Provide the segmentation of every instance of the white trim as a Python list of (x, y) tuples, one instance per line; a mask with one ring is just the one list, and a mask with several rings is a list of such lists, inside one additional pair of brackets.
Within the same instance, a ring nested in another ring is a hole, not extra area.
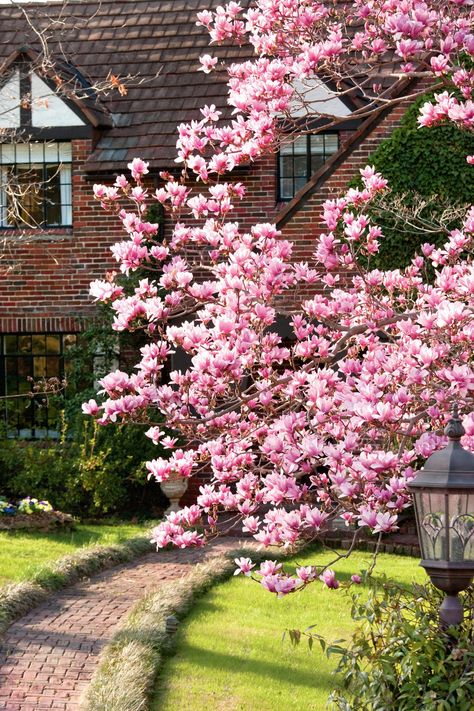
[(61, 225), (68, 226), (72, 224), (72, 172), (70, 164), (62, 164), (59, 169), (60, 185), (61, 213)]

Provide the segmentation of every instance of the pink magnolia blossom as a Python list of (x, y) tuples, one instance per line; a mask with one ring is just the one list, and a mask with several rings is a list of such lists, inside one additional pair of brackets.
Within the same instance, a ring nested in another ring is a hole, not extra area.
[[(173, 477), (204, 477), (195, 505), (168, 517), (152, 532), (155, 545), (199, 546), (216, 533), (220, 512), (238, 519), (259, 545), (291, 548), (299, 542), (320, 536), (336, 519), (378, 535), (396, 530), (398, 516), (411, 502), (406, 488), (423, 458), (445, 445), (441, 432), (455, 400), (465, 414), (466, 446), (474, 446), (473, 404), (474, 400), (474, 269), (470, 255), (474, 231), (474, 207), (467, 211), (441, 245), (431, 244), (430, 235), (406, 268), (381, 271), (370, 264), (386, 238), (372, 207), (390, 198), (390, 186), (372, 165), (360, 169), (360, 185), (324, 201), (321, 224), (303, 236), (310, 244), (305, 261), (297, 261), (292, 243), (269, 222), (247, 226), (244, 184), (231, 180), (231, 171), (276, 151), (283, 140), (281, 125), (313, 125), (315, 108), (305, 95), (322, 70), (336, 88), (352, 81), (354, 68), (363, 66), (368, 78), (360, 87), (361, 97), (374, 111), (391, 104), (381, 76), (424, 80), (409, 90), (420, 94), (435, 86), (434, 98), (420, 107), (420, 131), (447, 121), (470, 131), (474, 126), (474, 73), (467, 58), (474, 58), (471, 2), (353, 0), (347, 3), (308, 3), (301, 0), (255, 0), (246, 8), (234, 2), (198, 13), (197, 21), (215, 43), (232, 42), (249, 47), (248, 59), (227, 64), (229, 118), (210, 104), (177, 128), (177, 165), (184, 170), (180, 176), (163, 173), (153, 196), (142, 185), (150, 165), (139, 157), (130, 162), (131, 181), (120, 175), (112, 186), (94, 185), (93, 194), (103, 208), (116, 215), (125, 235), (111, 247), (121, 274), (92, 282), (92, 298), (112, 304), (113, 330), (139, 332), (145, 341), (131, 375), (118, 370), (101, 379), (102, 399), (82, 406), (101, 423), (126, 422), (142, 425), (147, 436), (167, 449), (166, 455), (147, 462), (148, 474), (158, 482)], [(238, 570), (281, 598), (318, 579), (315, 566), (300, 566), (294, 576), (270, 560), (256, 570), (249, 558), (237, 559)], [(148, 202), (160, 202), (174, 226), (163, 244), (157, 238), (158, 225), (145, 221)], [(185, 352), (189, 364), (163, 378), (166, 362), (178, 348)], [(289, 312), (290, 339), (282, 339), (277, 322), (279, 311)], [(318, 576), (330, 588), (340, 586), (331, 567)], [(218, 60), (205, 54), (200, 67), (207, 74)], [(138, 270), (150, 274), (137, 283), (125, 277)], [(328, 113), (323, 121), (338, 121)]]
[(256, 566), (252, 562), (250, 558), (240, 557), (242, 558), (236, 558), (235, 561), (236, 565), (238, 566), (233, 575), (237, 575), (242, 573), (246, 576), (251, 576), (251, 570)]

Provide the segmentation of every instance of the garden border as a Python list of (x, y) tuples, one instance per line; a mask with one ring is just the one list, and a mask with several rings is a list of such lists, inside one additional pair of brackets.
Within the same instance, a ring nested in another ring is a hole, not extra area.
[[(184, 578), (167, 584), (157, 591), (144, 597), (134, 606), (121, 627), (102, 651), (99, 665), (81, 702), (80, 711), (146, 711), (150, 695), (165, 661), (174, 648), (174, 633), (197, 599), (218, 583), (231, 577), (236, 568), (234, 561), (235, 556), (251, 556), (253, 561), (258, 562), (268, 557), (268, 551), (257, 551), (253, 548), (236, 545), (235, 549), (226, 552), (198, 565)], [(272, 551), (272, 558), (280, 560), (295, 555), (294, 551)], [(306, 545), (297, 549), (302, 550)]]
[(0, 588), (0, 638), (14, 621), (24, 615), (45, 600), (48, 596), (57, 591), (100, 572), (131, 561), (155, 550), (148, 536), (136, 536), (119, 543), (108, 545), (99, 545), (83, 547), (73, 554), (62, 557), (53, 563), (45, 566), (34, 575), (31, 580), (15, 584), (8, 584)]

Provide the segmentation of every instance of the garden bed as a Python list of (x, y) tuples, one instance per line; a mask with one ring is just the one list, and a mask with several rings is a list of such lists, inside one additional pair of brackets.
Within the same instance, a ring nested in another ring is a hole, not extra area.
[(28, 514), (24, 513), (18, 513), (14, 515), (2, 515), (0, 518), (0, 531), (21, 530), (43, 531), (44, 532), (55, 531), (60, 529), (71, 530), (75, 528), (77, 522), (71, 515), (63, 513), (59, 511), (41, 511)]

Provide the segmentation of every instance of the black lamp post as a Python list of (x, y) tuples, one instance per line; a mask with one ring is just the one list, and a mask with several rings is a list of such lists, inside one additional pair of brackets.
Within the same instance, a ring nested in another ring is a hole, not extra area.
[(407, 487), (413, 493), (422, 558), (421, 564), (429, 575), (434, 586), (445, 592), (446, 596), (440, 608), (440, 619), (444, 626), (461, 624), (463, 617), (463, 608), (457, 594), (469, 586), (474, 576), (474, 454), (464, 449), (459, 441), (465, 433), (455, 405), (452, 417), (444, 430), (450, 441), (446, 448), (432, 454), (427, 460), (424, 467)]

